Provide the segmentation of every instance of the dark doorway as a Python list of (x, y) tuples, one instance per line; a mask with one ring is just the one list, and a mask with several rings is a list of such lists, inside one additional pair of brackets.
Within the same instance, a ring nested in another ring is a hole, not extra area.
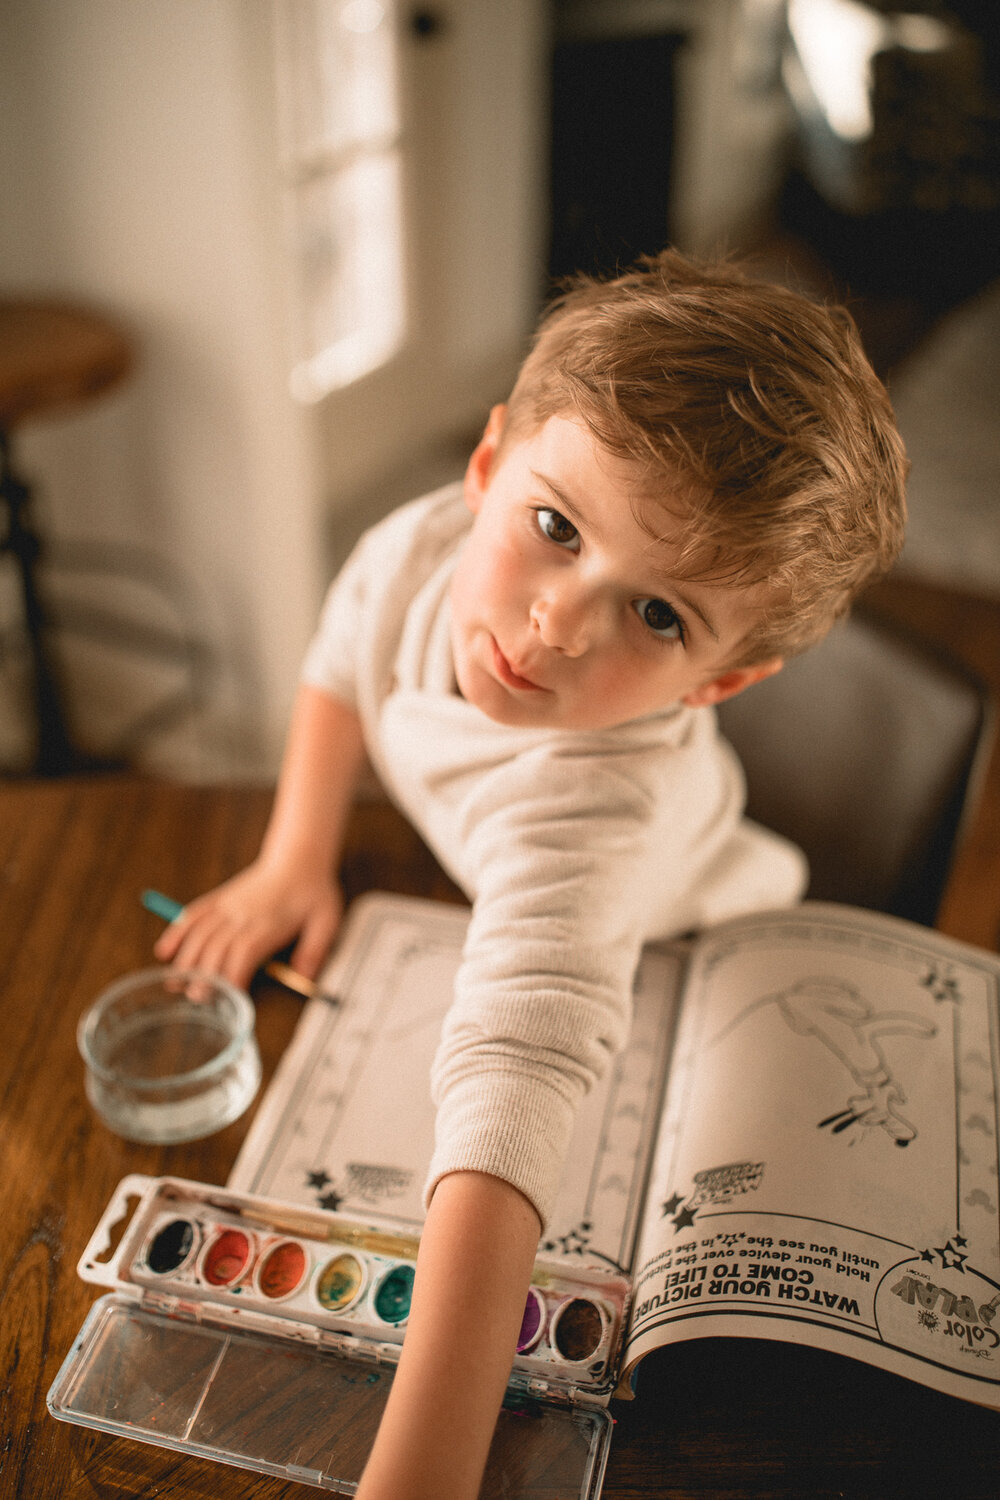
[(551, 229), (549, 271), (556, 280), (576, 271), (611, 273), (643, 253), (655, 253), (667, 243), (675, 114), (675, 59), (684, 37), (674, 34), (560, 36), (557, 28), (552, 55), (551, 155), (550, 172)]

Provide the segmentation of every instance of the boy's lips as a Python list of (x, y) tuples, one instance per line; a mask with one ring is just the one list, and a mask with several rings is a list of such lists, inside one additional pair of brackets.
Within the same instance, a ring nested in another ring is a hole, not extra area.
[(494, 669), (500, 680), (508, 686), (523, 691), (543, 692), (548, 691), (539, 684), (523, 676), (515, 670), (502, 651), (495, 640), (491, 636), (491, 643)]

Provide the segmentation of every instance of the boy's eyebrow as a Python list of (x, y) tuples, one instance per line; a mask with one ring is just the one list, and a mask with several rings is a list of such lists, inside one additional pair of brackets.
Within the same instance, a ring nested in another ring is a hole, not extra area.
[[(549, 477), (532, 468), (531, 473), (536, 480), (549, 490), (569, 519), (575, 524), (582, 522), (600, 542), (601, 530), (595, 522), (582, 514), (571, 499)], [(686, 611), (697, 618), (716, 642), (720, 642), (720, 635), (711, 620), (693, 598), (679, 590), (673, 580), (664, 574), (664, 582), (667, 592), (677, 599)], [(657, 567), (652, 571), (661, 572)]]
[(532, 476), (540, 483), (549, 490), (561, 508), (574, 523), (583, 522), (599, 542), (602, 538), (601, 528), (589, 517), (584, 515), (577, 507), (570, 497), (564, 493), (554, 481), (539, 471), (531, 469)]
[(720, 636), (710, 619), (696, 602), (689, 596), (680, 593), (672, 581), (668, 581), (668, 592), (681, 603), (683, 608), (689, 613), (694, 614), (700, 621), (716, 643), (720, 642)]

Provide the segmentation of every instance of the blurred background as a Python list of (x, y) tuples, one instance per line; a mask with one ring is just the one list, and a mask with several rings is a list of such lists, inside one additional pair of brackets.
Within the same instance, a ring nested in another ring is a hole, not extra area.
[[(459, 474), (492, 402), (503, 399), (553, 279), (579, 268), (602, 271), (670, 242), (693, 253), (748, 252), (766, 275), (848, 301), (895, 403), (913, 461), (911, 534), (897, 578), (873, 602), (950, 645), (988, 677), (1000, 664), (1000, 381), (1000, 92), (995, 8), (990, 0), (912, 0), (449, 0), (424, 8), (393, 0), (6, 0), (0, 12), (0, 299), (9, 309), (49, 298), (105, 319), (131, 351), (126, 374), (60, 404), (23, 400), (6, 414), (9, 471), (26, 487), (49, 656), (75, 752), (186, 780), (268, 779), (275, 771), (299, 665), (328, 580), (361, 530), (398, 503)], [(31, 659), (18, 571), (10, 545), (0, 560), (0, 768), (12, 775), (33, 767), (36, 750)]]

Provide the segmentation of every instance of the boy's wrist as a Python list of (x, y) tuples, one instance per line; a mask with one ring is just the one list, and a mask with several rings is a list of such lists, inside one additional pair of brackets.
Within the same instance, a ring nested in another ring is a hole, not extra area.
[(315, 844), (308, 841), (277, 842), (273, 847), (263, 846), (256, 862), (257, 870), (269, 880), (282, 885), (301, 884), (335, 886), (336, 851), (317, 850)]

